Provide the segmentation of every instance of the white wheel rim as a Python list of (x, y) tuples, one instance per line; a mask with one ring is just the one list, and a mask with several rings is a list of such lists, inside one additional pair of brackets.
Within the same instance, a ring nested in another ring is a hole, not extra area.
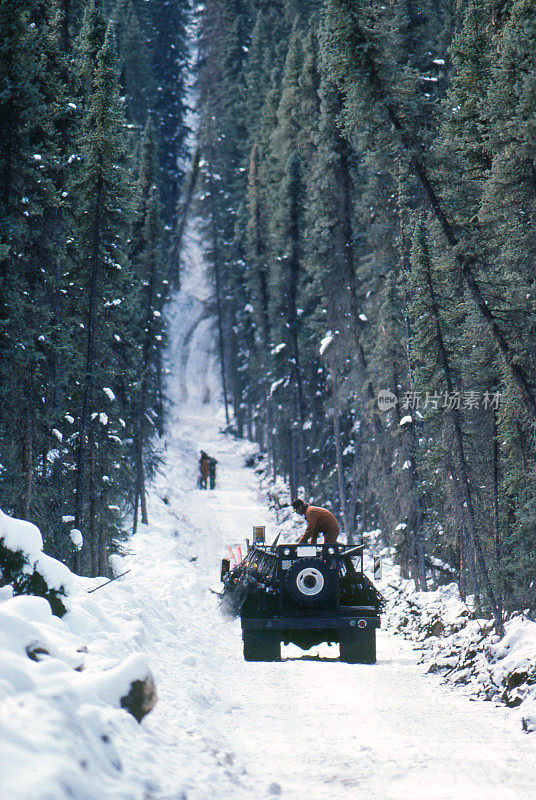
[(301, 570), (296, 577), (296, 584), (300, 593), (306, 596), (314, 596), (320, 593), (324, 586), (324, 578), (321, 572), (317, 569), (313, 567), (308, 567)]

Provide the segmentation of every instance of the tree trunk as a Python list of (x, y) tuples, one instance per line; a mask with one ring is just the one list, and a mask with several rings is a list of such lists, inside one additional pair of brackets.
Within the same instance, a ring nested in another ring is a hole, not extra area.
[(228, 397), (227, 388), (226, 365), (224, 343), (221, 271), (218, 230), (215, 192), (216, 192), (215, 184), (212, 172), (212, 163), (209, 167), (209, 182), (211, 205), (211, 229), (213, 256), (216, 282), (216, 299), (219, 349), (222, 381), (226, 421), (227, 425), (231, 424), (228, 409)]
[(332, 386), (332, 398), (333, 420), (334, 437), (336, 458), (338, 488), (339, 498), (343, 523), (343, 527), (347, 535), (349, 535), (349, 529), (347, 513), (348, 512), (347, 505), (343, 458), (341, 439), (339, 409), (338, 394), (336, 384), (336, 380), (332, 370), (331, 380)]
[[(269, 308), (270, 303), (266, 258), (267, 248), (263, 238), (262, 231), (260, 192), (258, 172), (258, 149), (255, 144), (251, 154), (249, 180), (253, 195), (253, 207), (250, 212), (253, 226), (253, 230), (251, 235), (255, 259), (255, 267), (257, 276), (262, 340), (262, 356), (266, 366), (265, 373), (268, 374), (271, 331)], [(273, 412), (271, 399), (269, 394), (270, 386), (269, 381), (266, 377), (263, 384), (266, 436), (266, 448), (268, 453), (269, 465), (273, 468), (275, 481), (276, 468), (275, 451), (275, 444), (273, 434)]]
[(199, 172), (200, 154), (200, 148), (197, 146), (193, 156), (189, 179), (183, 203), (177, 215), (177, 223), (174, 231), (170, 255), (168, 281), (175, 289), (180, 289), (180, 261), (183, 239), (195, 189)]
[(495, 554), (497, 565), (500, 565), (502, 558), (502, 552), (501, 533), (499, 523), (499, 450), (498, 441), (497, 414), (495, 409), (492, 409), (493, 419), (493, 523), (495, 546)]
[(88, 446), (89, 456), (89, 534), (90, 532), (89, 540), (91, 560), (91, 575), (95, 577), (98, 573), (99, 562), (98, 555), (98, 531), (100, 527), (100, 523), (97, 512), (96, 485), (96, 481), (95, 444), (93, 435), (90, 429), (90, 434)]
[(98, 574), (109, 576), (110, 572), (110, 566), (108, 561), (107, 538), (102, 519), (99, 522), (99, 534), (98, 538), (99, 544), (99, 550), (98, 555), (99, 563)]
[(140, 492), (141, 514), (141, 523), (145, 525), (149, 525), (147, 504), (147, 499), (145, 485), (145, 475), (142, 467), (141, 476)]
[(155, 408), (156, 412), (156, 424), (158, 435), (161, 439), (164, 435), (164, 396), (163, 379), (162, 348), (158, 347), (156, 355), (156, 366), (155, 370), (156, 374), (156, 384), (155, 388), (156, 394)]
[(95, 356), (96, 316), (97, 286), (98, 284), (102, 194), (103, 190), (102, 168), (100, 170), (96, 190), (94, 215), (91, 246), (90, 275), (88, 290), (89, 298), (88, 306), (86, 358), (83, 396), (77, 454), (76, 490), (75, 507), (75, 527), (82, 529), (83, 510), (85, 487), (84, 481), (86, 449), (88, 437), (90, 410), (93, 388), (93, 376)]
[(465, 562), (464, 539), (461, 527), (458, 531), (457, 539), (458, 555), (458, 586), (461, 598), (465, 603), (466, 596), (467, 594), (465, 580)]
[[(493, 525), (495, 548), (495, 558), (497, 568), (500, 572), (502, 559), (502, 545), (499, 515), (499, 450), (497, 420), (497, 414), (495, 409), (492, 409), (493, 419)], [(498, 605), (502, 616), (503, 604), (503, 600), (500, 596), (498, 599)]]
[(351, 492), (347, 514), (347, 521), (348, 525), (347, 534), (347, 543), (353, 544), (356, 530), (355, 525), (357, 513), (359, 489), (360, 455), (361, 451), (361, 445), (363, 426), (360, 421), (355, 424), (358, 426), (354, 433), (354, 460), (352, 472), (353, 476), (351, 487)]
[(33, 480), (33, 410), (30, 404), (26, 410), (24, 421), (24, 432), (22, 446), (22, 459), (23, 489), (21, 507), (21, 515), (23, 519), (28, 520), (30, 516), (32, 498)]
[(475, 565), (475, 552), (471, 541), (470, 524), (468, 520), (459, 466), (456, 459), (449, 459), (447, 463), (447, 473), (452, 476), (452, 487), (458, 515), (457, 523), (460, 528), (460, 593), (462, 594), (461, 586), (463, 583), (463, 597), (464, 601), (468, 593), (473, 595), (477, 606), (480, 607), (479, 587)]
[(132, 535), (136, 535), (138, 526), (139, 506), (139, 501), (140, 497), (139, 493), (136, 488), (135, 492), (134, 501), (133, 518), (133, 522)]
[[(141, 410), (138, 414), (138, 419), (136, 424), (135, 451), (136, 472), (135, 491), (133, 525), (133, 535), (137, 532), (138, 524), (138, 514), (141, 507), (141, 524), (148, 524), (145, 501), (145, 487), (143, 457), (143, 441), (141, 429), (142, 421)], [(142, 404), (140, 399), (140, 406)]]
[[(404, 427), (409, 441), (409, 453), (410, 467), (408, 471), (409, 492), (411, 497), (412, 519), (412, 526), (415, 548), (415, 556), (417, 564), (417, 573), (421, 591), (427, 591), (425, 539), (422, 528), (424, 500), (420, 492), (420, 478), (416, 465), (416, 454), (418, 450), (418, 443), (414, 421)], [(398, 202), (399, 234), (401, 245), (400, 250), (402, 269), (406, 275), (410, 273), (409, 244), (407, 229), (402, 214), (402, 210), (405, 206), (401, 191), (401, 181), (398, 180)], [(405, 289), (404, 298), (405, 305), (404, 314), (405, 347), (407, 371), (410, 392), (414, 390), (413, 369), (411, 358), (411, 324), (407, 308), (408, 298), (405, 280), (404, 285)], [(400, 419), (397, 406), (398, 423)]]
[(300, 267), (299, 243), (300, 235), (300, 225), (297, 198), (292, 191), (290, 199), (290, 208), (289, 231), (291, 250), (288, 261), (289, 273), (289, 285), (287, 299), (287, 322), (289, 330), (291, 357), (291, 364), (290, 377), (295, 387), (295, 397), (293, 426), (297, 431), (297, 444), (298, 454), (296, 467), (297, 481), (298, 485), (308, 485), (308, 479), (306, 465), (306, 455), (304, 435), (305, 416), (298, 330), (297, 299)]
[[(154, 341), (154, 308), (156, 297), (156, 287), (158, 266), (156, 257), (157, 247), (154, 226), (151, 226), (151, 239), (149, 243), (151, 258), (149, 268), (149, 282), (146, 301), (145, 320), (145, 334), (142, 353), (142, 373), (139, 399), (138, 404), (138, 414), (136, 442), (136, 499), (140, 498), (142, 524), (148, 524), (147, 508), (145, 492), (144, 458), (145, 454), (145, 434), (147, 403), (147, 397), (149, 389), (149, 376), (152, 363), (152, 349)], [(137, 518), (135, 522), (137, 527)]]
[(422, 526), (422, 500), (419, 495), (418, 488), (419, 480), (415, 466), (414, 447), (410, 452), (410, 468), (407, 470), (408, 474), (409, 489), (411, 509), (411, 532), (414, 544), (414, 554), (416, 566), (417, 584), (419, 590), (423, 592), (427, 591), (425, 542)]

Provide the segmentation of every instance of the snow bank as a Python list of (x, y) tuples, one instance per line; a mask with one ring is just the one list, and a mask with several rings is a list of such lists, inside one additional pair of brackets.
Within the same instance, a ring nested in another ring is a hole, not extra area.
[(112, 796), (111, 787), (122, 779), (120, 762), (112, 743), (112, 728), (119, 716), (140, 721), (156, 704), (156, 690), (146, 656), (136, 652), (119, 661), (102, 655), (101, 640), (113, 635), (115, 623), (104, 614), (98, 603), (88, 597), (87, 589), (101, 580), (78, 578), (66, 566), (43, 554), (41, 534), (35, 525), (0, 514), (0, 538), (7, 552), (23, 557), (26, 575), (39, 573), (55, 591), (62, 591), (67, 611), (62, 618), (53, 614), (48, 598), (21, 593), (15, 596), (11, 585), (0, 589), (0, 742), (0, 784), (9, 800), (61, 800), (74, 797), (88, 799)]
[(453, 583), (445, 586), (439, 586), (435, 591), (425, 592), (415, 592), (413, 581), (400, 579), (397, 581), (390, 580), (386, 593), (389, 597), (388, 620), (389, 626), (406, 637), (418, 641), (423, 641), (431, 636), (442, 636), (457, 632), (467, 625), (472, 609), (460, 599), (457, 584)]
[(471, 597), (466, 603), (462, 601), (455, 583), (439, 587), (436, 591), (424, 593), (413, 591), (413, 582), (391, 579), (386, 592), (389, 601), (388, 624), (397, 632), (414, 641), (422, 651), (421, 660), (428, 672), (438, 674), (450, 683), (466, 687), (473, 699), (487, 700), (519, 710), (523, 731), (536, 731), (536, 623), (520, 614), (505, 622), (505, 635), (501, 640), (494, 632), (493, 620), (475, 618)]

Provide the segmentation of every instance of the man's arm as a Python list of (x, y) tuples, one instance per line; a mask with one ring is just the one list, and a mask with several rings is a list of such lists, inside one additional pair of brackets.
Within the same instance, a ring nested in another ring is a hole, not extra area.
[(315, 532), (316, 518), (312, 513), (309, 513), (309, 519), (306, 512), (305, 518), (307, 522), (307, 526), (305, 531), (301, 538), (299, 539), (298, 544), (305, 543), (312, 537)]

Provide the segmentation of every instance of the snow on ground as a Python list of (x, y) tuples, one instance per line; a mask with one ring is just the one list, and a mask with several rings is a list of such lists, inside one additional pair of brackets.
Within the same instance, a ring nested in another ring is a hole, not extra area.
[[(121, 661), (134, 651), (146, 652), (160, 700), (139, 726), (125, 710), (93, 703), (73, 709), (59, 687), (53, 698), (25, 693), (9, 699), (10, 773), (25, 774), (24, 791), (10, 791), (10, 800), (86, 800), (235, 800), (281, 796), (289, 800), (398, 799), (515, 800), (533, 798), (536, 775), (536, 739), (523, 733), (509, 710), (475, 702), (441, 685), (438, 677), (427, 675), (409, 641), (380, 630), (377, 665), (339, 664), (337, 647), (322, 646), (305, 653), (294, 647), (284, 647), (282, 663), (247, 663), (243, 660), (239, 621), (221, 618), (214, 589), (219, 590), (219, 564), (228, 544), (242, 543), (254, 524), (265, 524), (270, 538), (279, 528), (261, 493), (255, 471), (243, 464), (254, 448), (220, 433), (223, 426), (214, 326), (207, 309), (207, 291), (201, 268), (198, 241), (193, 237), (183, 288), (170, 307), (169, 393), (172, 404), (163, 465), (152, 486), (149, 499), (149, 521), (131, 541), (129, 554), (114, 566), (117, 572), (130, 569), (130, 574), (88, 596), (82, 583), (62, 624), (89, 648), (84, 657), (88, 673)], [(196, 488), (197, 460), (201, 448), (218, 459), (217, 489), (203, 492)], [(92, 780), (74, 781), (85, 769)]]
[(105, 650), (100, 660), (87, 650), (96, 635), (100, 643), (115, 633), (113, 617), (106, 620), (99, 605), (89, 601), (87, 590), (98, 585), (98, 581), (76, 577), (62, 564), (41, 553), (41, 534), (34, 525), (1, 514), (0, 519), (0, 539), (10, 550), (24, 553), (28, 562), (27, 571), (31, 573), (35, 566), (52, 587), (74, 593), (74, 598), (62, 596), (66, 606), (72, 609), (63, 619), (53, 615), (50, 604), (44, 597), (21, 595), (13, 597), (11, 586), (4, 586), (0, 593), (0, 783), (3, 798), (44, 798), (52, 800), (74, 798), (129, 797), (123, 790), (118, 756), (109, 735), (109, 721), (115, 715), (132, 728), (138, 725), (125, 710), (133, 681), (146, 682), (154, 703), (154, 687), (146, 657), (140, 653), (121, 652), (122, 659), (110, 659)]

